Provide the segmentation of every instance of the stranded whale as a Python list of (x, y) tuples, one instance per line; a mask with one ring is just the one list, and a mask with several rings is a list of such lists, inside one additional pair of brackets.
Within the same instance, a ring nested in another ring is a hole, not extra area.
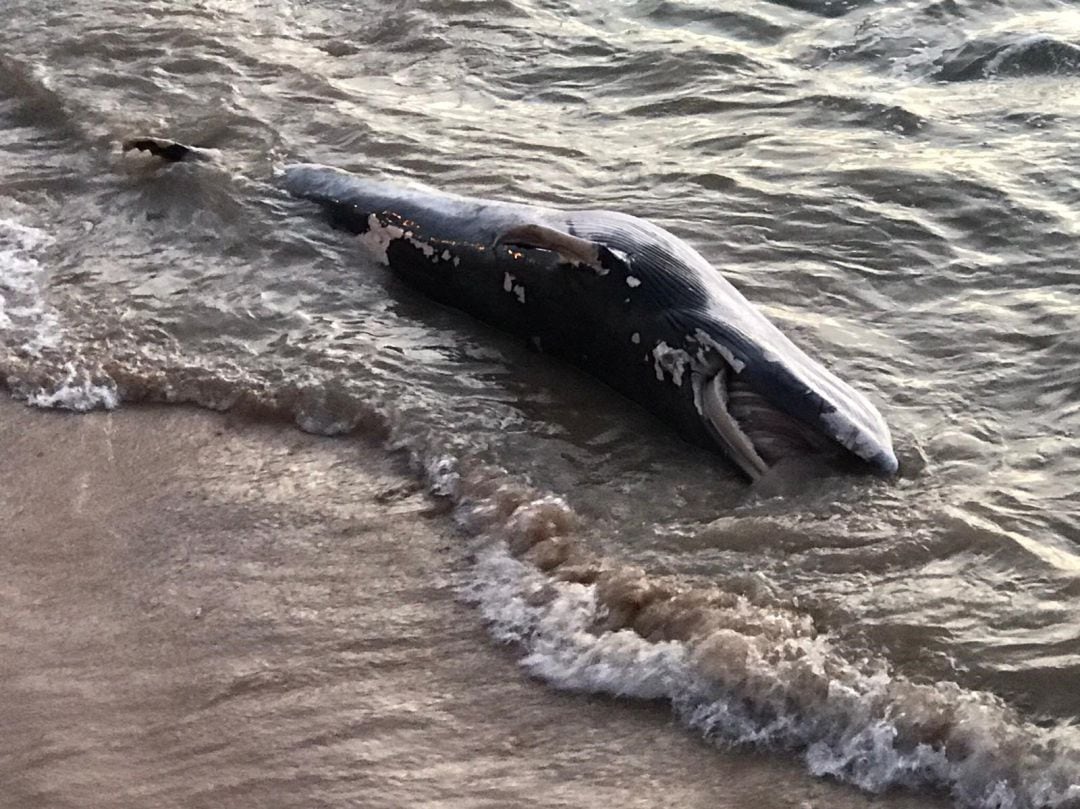
[[(789, 455), (847, 454), (878, 473), (895, 474), (898, 466), (887, 425), (868, 399), (799, 349), (686, 242), (646, 220), (611, 211), (558, 209), (459, 196), (433, 189), (372, 181), (335, 168), (311, 164), (288, 165), (277, 180), (289, 193), (319, 203), (335, 226), (353, 234), (373, 257), (427, 296), (530, 340), (537, 348), (575, 364), (675, 426), (689, 441), (720, 450), (753, 480)], [(205, 157), (205, 151), (164, 140), (150, 138), (125, 142), (124, 149), (143, 149), (171, 161)]]

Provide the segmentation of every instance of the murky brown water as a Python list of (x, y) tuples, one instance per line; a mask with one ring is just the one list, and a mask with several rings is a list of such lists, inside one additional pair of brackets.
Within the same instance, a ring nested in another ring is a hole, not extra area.
[[(145, 400), (194, 403), (329, 434), (358, 433), (408, 457), (420, 481), (435, 490), (465, 531), (429, 560), (497, 639), (512, 640), (528, 673), (561, 688), (669, 701), (679, 719), (714, 740), (803, 758), (810, 769), (875, 791), (895, 784), (951, 792), (959, 802), (982, 806), (1065, 805), (1080, 798), (1080, 691), (1078, 422), (1080, 179), (1073, 157), (1080, 106), (1080, 15), (1067, 3), (653, 2), (589, 4), (534, 2), (280, 3), (8, 3), (0, 13), (0, 374), (13, 394), (40, 406), (113, 407)], [(792, 336), (873, 397), (892, 426), (908, 475), (894, 482), (829, 478), (780, 497), (748, 489), (723, 461), (686, 447), (655, 421), (588, 379), (398, 285), (311, 212), (262, 182), (283, 160), (321, 160), (381, 178), (415, 178), (465, 194), (622, 210), (653, 219), (694, 244)], [(221, 148), (221, 165), (162, 167), (119, 156), (117, 141), (147, 131)], [(272, 671), (318, 669), (321, 651), (317, 643), (275, 660)], [(282, 577), (329, 593), (305, 558), (283, 563)], [(411, 587), (424, 588), (389, 552), (384, 564)], [(473, 654), (501, 659), (490, 639), (472, 634)], [(319, 490), (329, 508), (348, 484), (334, 479)], [(259, 533), (240, 510), (234, 524), (245, 541)], [(271, 735), (276, 707), (256, 700)], [(603, 716), (640, 710), (602, 701)], [(283, 489), (283, 501), (314, 496)]]
[(0, 449), (11, 462), (0, 469), (0, 505), (7, 516), (0, 590), (0, 685), (3, 691), (0, 806), (22, 809), (69, 807), (522, 806), (742, 806), (749, 800), (766, 807), (869, 806), (853, 789), (806, 777), (793, 759), (719, 752), (676, 727), (663, 705), (555, 692), (521, 674), (511, 650), (492, 646), (475, 611), (456, 598), (462, 537), (401, 464), (361, 441), (309, 437), (286, 425), (267, 425), (174, 409), (138, 408), (83, 418), (33, 413), (3, 401)]

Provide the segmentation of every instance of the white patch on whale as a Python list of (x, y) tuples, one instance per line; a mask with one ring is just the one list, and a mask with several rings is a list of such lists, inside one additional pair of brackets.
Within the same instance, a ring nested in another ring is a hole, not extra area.
[(654, 368), (658, 381), (664, 381), (664, 371), (670, 374), (675, 385), (681, 387), (686, 369), (692, 362), (692, 358), (685, 350), (672, 348), (664, 341), (659, 341), (652, 351), (654, 362)]
[[(439, 259), (437, 248), (430, 243), (417, 238), (412, 230), (408, 230), (404, 232), (402, 237), (417, 249), (421, 251), (425, 257), (429, 258), (433, 263), (437, 263)], [(449, 251), (445, 250), (443, 256), (444, 260), (449, 258)]]
[(384, 265), (389, 266), (387, 251), (391, 241), (405, 237), (405, 232), (402, 228), (392, 225), (384, 225), (375, 214), (370, 214), (368, 218), (368, 231), (358, 236), (358, 240), (375, 260)]
[(626, 279), (627, 285), (632, 288), (635, 288), (641, 285), (641, 281), (638, 277), (628, 275)]
[(523, 284), (515, 284), (516, 278), (512, 273), (504, 272), (503, 287), (505, 292), (514, 294), (520, 303), (525, 304), (526, 289)]
[(701, 344), (711, 348), (717, 352), (730, 366), (737, 373), (741, 373), (745, 367), (745, 363), (737, 358), (729, 348), (718, 342), (701, 329), (696, 329), (692, 337)]

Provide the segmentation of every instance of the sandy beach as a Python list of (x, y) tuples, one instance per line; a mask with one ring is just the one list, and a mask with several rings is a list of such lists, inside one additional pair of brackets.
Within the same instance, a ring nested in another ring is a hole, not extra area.
[[(136, 407), (84, 416), (31, 410), (4, 398), (0, 405), (0, 505), (5, 516), (0, 549), (0, 640), (1, 806), (23, 809), (160, 807), (431, 806), (868, 806), (883, 801), (803, 774), (798, 762), (719, 750), (679, 729), (664, 706), (555, 692), (529, 679), (515, 666), (513, 650), (493, 646), (474, 610), (456, 600), (453, 570), (465, 564), (464, 539), (438, 503), (425, 495), (394, 458), (358, 440), (311, 437), (288, 425), (266, 425), (184, 407)], [(892, 797), (889, 806), (926, 802)]]

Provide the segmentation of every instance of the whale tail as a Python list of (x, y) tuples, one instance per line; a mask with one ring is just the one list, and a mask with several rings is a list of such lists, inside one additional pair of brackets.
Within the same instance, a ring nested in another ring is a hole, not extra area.
[(168, 162), (177, 162), (195, 160), (211, 160), (215, 150), (208, 149), (203, 147), (191, 146), (167, 139), (152, 137), (141, 137), (125, 140), (122, 144), (122, 149), (125, 153), (133, 150), (147, 152)]

